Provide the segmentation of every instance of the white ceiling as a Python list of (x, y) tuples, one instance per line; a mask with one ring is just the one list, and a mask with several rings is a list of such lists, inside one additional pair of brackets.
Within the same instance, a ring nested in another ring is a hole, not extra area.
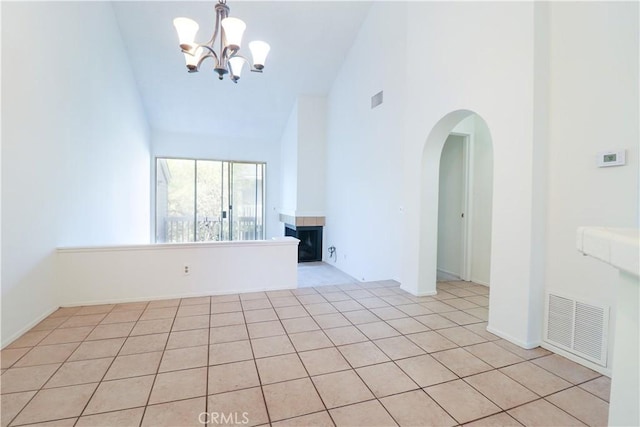
[(229, 0), (230, 14), (243, 20), (247, 25), (241, 52), (247, 50), (247, 43), (252, 40), (263, 39), (272, 46), (263, 74), (249, 73), (246, 67), (238, 84), (234, 84), (227, 78), (219, 82), (209, 59), (204, 62), (199, 73), (188, 74), (172, 23), (173, 17), (184, 16), (195, 20), (201, 25), (196, 41), (205, 41), (211, 36), (215, 19), (214, 7), (216, 0), (204, 2), (150, 2), (146, 1), (114, 2), (114, 7), (150, 124), (153, 129), (170, 131), (275, 141), (279, 139), (297, 96), (323, 94), (327, 93), (370, 7), (371, 2), (355, 1), (308, 1), (302, 2)]

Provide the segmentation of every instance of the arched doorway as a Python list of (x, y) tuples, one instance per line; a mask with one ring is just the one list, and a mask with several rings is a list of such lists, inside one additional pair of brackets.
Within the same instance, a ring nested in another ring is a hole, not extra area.
[(447, 137), (441, 154), (440, 163), (438, 210), (438, 249), (437, 268), (438, 280), (460, 280), (489, 286), (490, 280), (493, 172), (493, 152), (491, 138), (485, 123), (478, 115), (472, 114), (460, 122)]
[[(419, 266), (418, 276), (422, 294), (432, 294), (436, 292), (436, 284), (438, 273), (438, 251), (440, 183), (441, 163), (444, 145), (451, 134), (462, 136), (468, 145), (468, 157), (465, 162), (471, 161), (466, 172), (471, 175), (471, 187), (467, 193), (471, 195), (464, 203), (466, 212), (459, 212), (466, 214), (466, 234), (464, 262), (468, 269), (463, 278), (475, 279), (488, 286), (490, 274), (492, 186), (492, 176), (493, 164), (492, 143), (488, 126), (482, 117), (470, 110), (458, 110), (448, 114), (438, 121), (430, 133), (425, 144), (422, 158), (421, 179)], [(482, 174), (491, 174), (488, 180), (483, 175), (482, 184), (484, 196), (473, 197), (475, 183), (473, 177)], [(482, 165), (475, 171), (473, 160), (481, 160)], [(473, 238), (476, 234), (476, 248), (473, 247)], [(481, 276), (487, 279), (476, 279)]]

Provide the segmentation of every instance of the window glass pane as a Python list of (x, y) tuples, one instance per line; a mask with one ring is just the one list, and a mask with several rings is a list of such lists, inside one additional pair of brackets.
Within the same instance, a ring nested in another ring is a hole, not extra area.
[(230, 162), (223, 162), (223, 166), (222, 177), (223, 182), (222, 186), (223, 190), (223, 199), (222, 203), (223, 209), (222, 232), (223, 236), (223, 240), (232, 240), (231, 231), (231, 221), (230, 200), (230, 183), (229, 179), (230, 175)]
[(156, 242), (187, 242), (202, 241), (249, 240), (264, 239), (264, 187), (265, 163), (239, 163), (226, 161), (204, 160), (193, 160), (158, 158), (156, 166)]
[(264, 217), (264, 175), (265, 173), (264, 168), (264, 164), (257, 164), (256, 167), (256, 233), (256, 239), (264, 239), (264, 227), (263, 223)]
[(223, 192), (222, 162), (217, 161), (197, 160), (197, 232), (196, 241), (202, 241), (223, 240), (222, 230)]
[(195, 235), (195, 161), (178, 159), (158, 159), (156, 172), (157, 178), (156, 205), (156, 242), (194, 242)]
[(233, 228), (233, 240), (253, 240), (262, 238), (262, 205), (258, 205), (259, 195), (262, 191), (262, 176), (258, 176), (258, 165), (249, 163), (233, 163), (232, 186)]

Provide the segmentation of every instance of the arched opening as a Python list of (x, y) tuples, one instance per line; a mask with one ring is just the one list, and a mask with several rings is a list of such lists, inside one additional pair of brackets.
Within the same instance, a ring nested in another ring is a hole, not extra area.
[[(447, 265), (459, 265), (458, 271), (447, 271), (462, 280), (474, 280), (483, 285), (489, 285), (491, 266), (491, 230), (493, 175), (493, 150), (491, 136), (485, 120), (471, 110), (457, 110), (446, 115), (434, 126), (426, 141), (422, 158), (419, 263), (419, 295), (435, 294), (439, 270), (442, 277)], [(450, 184), (456, 179), (466, 187), (444, 210), (442, 202), (452, 195), (441, 194), (441, 189), (450, 190), (440, 185), (441, 176)], [(458, 172), (446, 170), (452, 166), (452, 157), (462, 169)], [(450, 236), (440, 236), (453, 225), (459, 228)], [(447, 245), (446, 238), (461, 239), (453, 245)], [(452, 150), (443, 151), (448, 140)], [(462, 177), (452, 178), (451, 173), (461, 173)], [(443, 219), (442, 215), (456, 215)]]
[(491, 229), (493, 169), (493, 153), (491, 139), (485, 123), (478, 115), (472, 114), (460, 122), (447, 137), (440, 158), (438, 210), (438, 242), (437, 275), (438, 280), (460, 280), (490, 286)]

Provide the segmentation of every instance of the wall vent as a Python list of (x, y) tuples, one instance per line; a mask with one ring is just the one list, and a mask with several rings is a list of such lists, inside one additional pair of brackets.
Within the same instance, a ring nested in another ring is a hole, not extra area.
[(547, 293), (545, 323), (545, 341), (585, 359), (606, 367), (607, 355), (607, 341), (609, 314), (609, 306), (593, 305), (564, 296), (553, 293)]
[(371, 109), (372, 109), (382, 104), (383, 102), (383, 91), (381, 91), (371, 97)]

